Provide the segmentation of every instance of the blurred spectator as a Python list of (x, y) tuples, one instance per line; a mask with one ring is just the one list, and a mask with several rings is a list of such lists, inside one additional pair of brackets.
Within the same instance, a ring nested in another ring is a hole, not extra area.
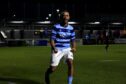
[(46, 39), (48, 36), (48, 30), (49, 29), (45, 28), (43, 33)]
[(102, 34), (100, 30), (99, 29), (96, 33), (96, 42), (97, 44), (101, 44), (101, 40), (102, 40), (101, 36)]
[(90, 42), (90, 38), (89, 34), (86, 34), (85, 36), (85, 40), (88, 45)]
[(120, 30), (118, 29), (117, 28), (114, 32), (114, 38), (119, 38), (120, 36)]

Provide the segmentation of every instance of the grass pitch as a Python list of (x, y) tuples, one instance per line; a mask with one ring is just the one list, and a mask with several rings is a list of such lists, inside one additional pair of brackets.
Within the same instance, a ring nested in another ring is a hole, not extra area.
[[(108, 52), (105, 51), (104, 45), (90, 45), (78, 46), (77, 48), (77, 52), (75, 53), (74, 60), (74, 64), (75, 68), (74, 72), (74, 77), (73, 84), (126, 84), (126, 45), (124, 44), (122, 45), (110, 45)], [(33, 47), (0, 47), (0, 84), (45, 84), (44, 81), (44, 74), (49, 65), (50, 57), (50, 47), (48, 46), (37, 46)], [(51, 80), (52, 84), (67, 84), (67, 68), (66, 64), (61, 61), (60, 65), (59, 66), (55, 72), (51, 75)]]

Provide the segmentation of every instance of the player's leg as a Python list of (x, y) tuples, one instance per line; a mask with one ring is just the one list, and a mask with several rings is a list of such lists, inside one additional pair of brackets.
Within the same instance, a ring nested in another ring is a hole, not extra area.
[(105, 47), (106, 51), (108, 51), (108, 49), (109, 45), (107, 43)]
[(73, 66), (73, 60), (71, 59), (67, 59), (68, 71), (68, 84), (72, 84), (73, 76), (74, 69)]
[(51, 58), (51, 65), (50, 66), (45, 73), (45, 80), (46, 84), (50, 84), (50, 74), (54, 72), (56, 69), (59, 63), (61, 58), (62, 58), (62, 53), (63, 52), (59, 51), (56, 53), (52, 53)]
[(50, 74), (56, 70), (56, 66), (50, 66), (45, 73), (45, 80), (46, 84), (50, 84)]
[(107, 37), (106, 42), (106, 46), (105, 47), (106, 51), (108, 51), (109, 45), (109, 39)]
[(73, 76), (74, 71), (73, 60), (73, 54), (69, 49), (67, 60), (66, 60), (68, 67), (68, 84), (72, 84)]

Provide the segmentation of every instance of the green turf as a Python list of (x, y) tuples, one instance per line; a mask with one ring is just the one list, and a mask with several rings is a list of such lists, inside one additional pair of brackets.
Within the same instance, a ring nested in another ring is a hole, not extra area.
[[(90, 45), (78, 46), (77, 49), (74, 60), (75, 70), (73, 84), (126, 84), (126, 45), (124, 44), (122, 45), (110, 45), (109, 51), (107, 52), (105, 52), (104, 45)], [(50, 49), (49, 45), (48, 47), (38, 46), (40, 47), (35, 46), (37, 47), (1, 47), (0, 50), (0, 84), (10, 84), (7, 82), (16, 82), (16, 84), (45, 84), (44, 81), (44, 73), (47, 68), (49, 64), (50, 56)], [(54, 74), (51, 75), (51, 80), (52, 84), (67, 84), (66, 80), (67, 76), (67, 66), (62, 61)]]

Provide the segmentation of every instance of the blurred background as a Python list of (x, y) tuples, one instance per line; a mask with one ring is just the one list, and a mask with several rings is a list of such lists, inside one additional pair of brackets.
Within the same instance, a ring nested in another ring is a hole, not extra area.
[(60, 11), (64, 10), (68, 10), (69, 11), (71, 16), (71, 20), (68, 22), (75, 28), (76, 36), (78, 44), (84, 45), (87, 44), (105, 44), (105, 41), (106, 35), (109, 35), (109, 41), (111, 44), (126, 43), (126, 12), (126, 8), (125, 4), (121, 1), (107, 1), (101, 0), (103, 1), (89, 0), (81, 0), (69, 2), (67, 1), (56, 2), (51, 1), (49, 2), (45, 0), (44, 1), (22, 0), (3, 0), (5, 1), (0, 1), (0, 46), (32, 46), (36, 45), (41, 46), (49, 45), (49, 39), (51, 31), (53, 25), (58, 19), (60, 15)]

